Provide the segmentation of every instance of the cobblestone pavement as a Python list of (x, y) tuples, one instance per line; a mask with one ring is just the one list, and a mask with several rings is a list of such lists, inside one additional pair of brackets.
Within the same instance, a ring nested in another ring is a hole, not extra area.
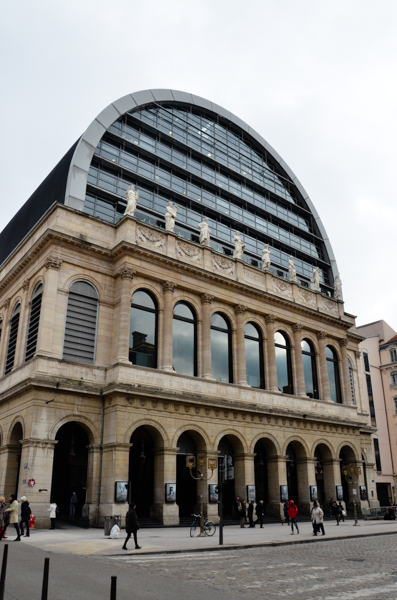
[(296, 600), (369, 600), (397, 599), (397, 535), (329, 541), (316, 544), (302, 544), (291, 546), (195, 553), (189, 553), (149, 556), (130, 555), (125, 558), (102, 558), (97, 560), (116, 563), (118, 567), (133, 568), (135, 572), (175, 580), (175, 589), (179, 582), (186, 582), (203, 587), (204, 598), (217, 591), (228, 592), (234, 597), (236, 593), (243, 594), (245, 598), (273, 600), (290, 597)]

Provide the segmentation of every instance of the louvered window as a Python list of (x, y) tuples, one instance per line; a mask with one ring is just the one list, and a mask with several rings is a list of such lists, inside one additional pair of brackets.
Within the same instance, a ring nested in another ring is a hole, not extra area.
[(12, 314), (10, 325), (10, 329), (8, 346), (6, 359), (5, 374), (8, 374), (12, 369), (14, 365), (15, 356), (17, 340), (19, 326), (20, 314), (21, 305), (18, 303), (15, 307)]
[(26, 350), (25, 357), (25, 361), (30, 360), (34, 355), (36, 351), (40, 317), (41, 309), (43, 286), (40, 282), (36, 287), (31, 302), (31, 306), (28, 332)]
[(98, 306), (98, 295), (96, 290), (90, 283), (83, 281), (77, 281), (71, 286), (68, 297), (68, 301), (64, 342), (63, 359), (84, 363), (93, 364), (95, 360), (96, 333)]
[(2, 332), (2, 328), (3, 322), (1, 318), (0, 321), (0, 340), (1, 342)]

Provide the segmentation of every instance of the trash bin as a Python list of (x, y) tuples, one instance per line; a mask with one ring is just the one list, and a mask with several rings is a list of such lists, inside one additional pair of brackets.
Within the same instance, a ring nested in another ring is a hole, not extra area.
[(118, 526), (121, 530), (121, 515), (115, 515), (111, 518), (113, 519), (112, 526), (113, 528), (113, 525), (118, 525)]
[(111, 529), (113, 525), (112, 521), (114, 517), (110, 516), (105, 516), (104, 519), (104, 535), (109, 537)]

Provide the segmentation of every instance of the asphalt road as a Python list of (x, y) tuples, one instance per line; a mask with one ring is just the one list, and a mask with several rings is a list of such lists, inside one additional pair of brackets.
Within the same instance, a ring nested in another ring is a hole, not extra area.
[(5, 600), (41, 599), (41, 586), (44, 557), (50, 555), (50, 573), (49, 600), (98, 600), (110, 598), (110, 577), (115, 574), (118, 579), (117, 600), (187, 600), (201, 600), (214, 597), (218, 600), (256, 599), (269, 600), (292, 598), (296, 600), (369, 600), (397, 599), (397, 535), (387, 535), (309, 544), (224, 551), (159, 555), (130, 555), (123, 558), (98, 557), (52, 554), (22, 543), (10, 543)]

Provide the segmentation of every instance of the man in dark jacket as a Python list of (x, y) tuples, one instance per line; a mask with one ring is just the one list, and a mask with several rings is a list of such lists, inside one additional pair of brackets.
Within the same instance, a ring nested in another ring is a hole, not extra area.
[(260, 500), (256, 507), (256, 514), (258, 518), (258, 520), (260, 524), (260, 528), (263, 528), (263, 518), (265, 509), (264, 505), (263, 500)]
[(137, 531), (139, 528), (136, 511), (136, 504), (131, 504), (128, 511), (126, 515), (126, 530), (127, 536), (122, 549), (127, 550), (127, 545), (132, 533), (134, 538), (135, 544), (135, 549), (139, 549), (142, 548), (138, 545), (137, 538)]
[[(21, 499), (21, 511), (20, 530), (24, 537), (29, 537), (30, 535), (29, 524), (31, 512), (31, 510), (29, 506), (29, 502), (27, 500), (26, 496), (22, 496)], [(24, 526), (26, 527), (26, 531), (24, 535)]]
[(248, 505), (248, 515), (250, 529), (255, 527), (255, 524), (253, 520), (254, 505), (252, 500), (249, 500)]

